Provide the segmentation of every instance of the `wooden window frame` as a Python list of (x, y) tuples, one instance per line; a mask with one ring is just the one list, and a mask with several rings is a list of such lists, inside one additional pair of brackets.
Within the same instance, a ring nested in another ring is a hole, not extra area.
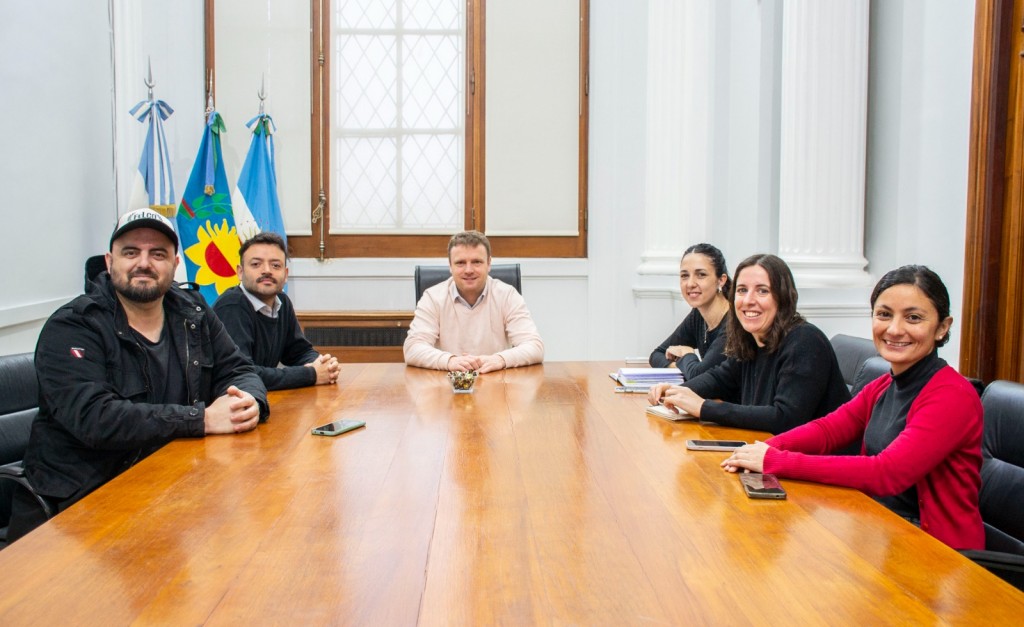
[[(330, 0), (311, 0), (312, 25), (311, 62), (312, 167), (310, 224), (312, 236), (288, 235), (292, 257), (329, 258), (358, 257), (444, 257), (450, 235), (380, 234), (330, 235), (331, 155), (328, 149), (330, 129), (330, 89), (324, 89), (331, 74), (330, 33)], [(465, 191), (465, 227), (486, 232), (485, 129), (486, 68), (485, 63), (485, 0), (467, 0), (466, 84)], [(580, 0), (580, 75), (579, 89), (580, 109), (578, 133), (578, 236), (491, 236), (492, 255), (504, 257), (587, 257), (589, 94), (589, 0)], [(213, 67), (213, 0), (207, 0), (207, 67)]]

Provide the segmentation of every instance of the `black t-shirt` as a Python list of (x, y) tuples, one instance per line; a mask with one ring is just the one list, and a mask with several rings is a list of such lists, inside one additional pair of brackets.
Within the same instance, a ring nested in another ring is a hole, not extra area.
[(132, 332), (145, 354), (149, 395), (147, 401), (152, 403), (167, 404), (190, 405), (185, 377), (185, 373), (173, 340), (173, 335), (168, 327), (166, 319), (158, 342), (152, 342), (142, 334), (132, 328)]

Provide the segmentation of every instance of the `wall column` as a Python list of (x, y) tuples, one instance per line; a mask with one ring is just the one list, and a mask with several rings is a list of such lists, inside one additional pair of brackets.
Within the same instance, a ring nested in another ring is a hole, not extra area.
[(868, 86), (869, 0), (824, 3), (816, 0), (788, 0), (783, 6), (780, 144), (779, 253), (790, 265), (800, 288), (839, 288), (870, 284), (864, 253), (864, 227)]
[(637, 270), (640, 277), (633, 292), (640, 296), (651, 289), (664, 297), (665, 285), (676, 291), (679, 256), (690, 243), (701, 241), (707, 236), (711, 157), (711, 121), (713, 49), (713, 4), (711, 0), (650, 0), (648, 5), (646, 198), (644, 254)]

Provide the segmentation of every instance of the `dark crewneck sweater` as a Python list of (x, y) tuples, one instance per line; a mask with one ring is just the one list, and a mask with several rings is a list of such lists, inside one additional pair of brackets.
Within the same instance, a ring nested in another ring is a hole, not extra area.
[(271, 318), (257, 312), (240, 287), (236, 286), (225, 291), (217, 300), (213, 308), (242, 353), (252, 359), (260, 376), (269, 391), (314, 385), (316, 381), (316, 369), (304, 365), (317, 359), (319, 354), (304, 336), (289, 298), (284, 293), (280, 293), (281, 305), (277, 318)]
[(682, 356), (676, 363), (676, 367), (682, 372), (685, 380), (690, 380), (721, 363), (725, 360), (724, 352), (728, 315), (713, 329), (709, 330), (699, 310), (693, 309), (667, 339), (650, 354), (649, 363), (652, 367), (659, 368), (668, 367), (670, 362), (665, 353), (670, 346), (676, 345), (693, 347), (700, 352), (700, 359), (693, 353)]
[(831, 345), (823, 333), (812, 324), (804, 322), (795, 327), (788, 333), (774, 352), (759, 348), (754, 360), (742, 361), (729, 357), (721, 364), (684, 384), (706, 399), (701, 408), (701, 420), (728, 426), (768, 432), (778, 434), (827, 414), (849, 400), (850, 396)]

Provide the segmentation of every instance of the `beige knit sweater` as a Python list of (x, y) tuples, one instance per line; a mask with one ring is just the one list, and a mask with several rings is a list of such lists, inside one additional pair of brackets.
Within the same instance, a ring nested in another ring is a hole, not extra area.
[(452, 355), (484, 355), (499, 354), (509, 368), (529, 365), (542, 362), (544, 355), (544, 344), (522, 296), (513, 287), (489, 276), (486, 288), (476, 306), (471, 309), (451, 297), (453, 278), (427, 289), (418, 305), (403, 348), (406, 364), (445, 371)]

